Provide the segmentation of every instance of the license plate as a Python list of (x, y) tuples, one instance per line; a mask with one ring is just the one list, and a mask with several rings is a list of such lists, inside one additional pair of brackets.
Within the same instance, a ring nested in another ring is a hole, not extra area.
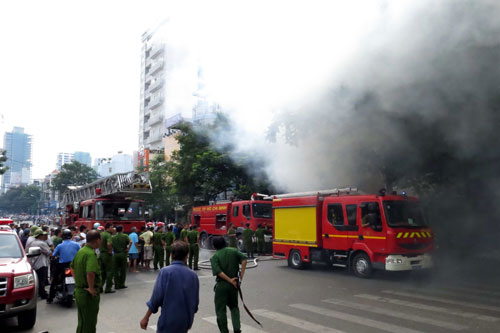
[(415, 265), (411, 267), (413, 268), (411, 269), (415, 270), (419, 270), (423, 267), (420, 265)]
[(75, 282), (74, 277), (66, 277), (65, 279), (65, 283), (68, 284), (75, 284)]

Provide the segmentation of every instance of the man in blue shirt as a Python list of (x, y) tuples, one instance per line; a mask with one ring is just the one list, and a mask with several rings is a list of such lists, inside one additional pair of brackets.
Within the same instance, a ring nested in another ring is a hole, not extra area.
[(69, 267), (73, 259), (76, 254), (80, 249), (80, 245), (72, 240), (71, 242), (72, 234), (70, 229), (65, 229), (62, 234), (63, 242), (57, 246), (52, 255), (55, 257), (59, 256), (59, 260), (54, 269), (54, 275), (51, 283), (49, 296), (46, 303), (52, 303), (56, 293), (56, 288), (61, 282), (64, 277), (65, 269)]
[(131, 232), (129, 235), (129, 237), (132, 243), (132, 245), (131, 245), (128, 253), (129, 257), (129, 271), (136, 272), (138, 272), (137, 267), (137, 261), (139, 257), (139, 252), (137, 247), (139, 244), (139, 240), (138, 236), (136, 232), (136, 227), (132, 227)]
[(147, 303), (148, 309), (146, 314), (140, 322), (141, 329), (147, 330), (149, 318), (152, 313), (156, 313), (161, 306), (161, 314), (158, 320), (157, 327), (157, 333), (164, 333), (172, 332), (179, 333), (185, 333), (190, 329), (194, 320), (194, 315), (198, 311), (199, 297), (199, 283), (198, 276), (186, 266), (186, 261), (189, 251), (189, 247), (187, 243), (180, 241), (175, 241), (172, 246), (172, 261), (171, 265), (161, 269), (157, 279), (155, 285), (151, 298)]

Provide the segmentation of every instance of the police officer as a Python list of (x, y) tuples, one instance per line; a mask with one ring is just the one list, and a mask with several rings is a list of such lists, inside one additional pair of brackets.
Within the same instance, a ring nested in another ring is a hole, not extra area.
[(187, 235), (189, 231), (188, 230), (188, 225), (186, 225), (188, 224), (184, 225), (182, 231), (180, 233), (180, 240), (183, 240), (181, 241), (187, 242)]
[[(112, 248), (112, 234), (111, 236), (113, 226), (110, 222), (105, 225), (105, 230), (101, 234), (101, 240), (99, 250), (99, 259), (101, 268), (103, 284), (101, 290), (105, 287), (104, 292), (107, 293), (114, 293), (115, 291), (111, 289), (113, 285), (113, 279), (115, 275), (115, 271), (113, 255)], [(115, 287), (117, 286), (115, 279)]]
[(125, 284), (127, 269), (127, 261), (128, 251), (132, 243), (128, 235), (122, 232), (124, 227), (118, 225), (116, 228), (117, 234), (112, 237), (112, 246), (114, 254), (115, 275), (114, 277), (115, 285), (115, 289), (120, 289), (127, 288)]
[(213, 274), (216, 278), (215, 295), (214, 299), (217, 322), (220, 332), (225, 333), (229, 332), (227, 327), (226, 306), (230, 309), (234, 333), (241, 332), (240, 318), (240, 314), (238, 306), (238, 270), (241, 263), (241, 270), (239, 282), (242, 282), (245, 272), (247, 261), (247, 257), (236, 249), (227, 247), (223, 237), (218, 236), (213, 239), (213, 245), (216, 251), (210, 260)]
[(97, 319), (98, 315), (100, 298), (99, 293), (99, 289), (101, 285), (101, 278), (100, 269), (95, 251), (100, 246), (101, 240), (99, 232), (95, 230), (92, 230), (87, 233), (86, 245), (78, 251), (73, 260), (71, 266), (75, 280), (75, 290), (74, 294), (78, 312), (78, 320), (77, 333), (92, 333), (96, 332)]
[(245, 250), (249, 259), (254, 258), (254, 248), (253, 243), (254, 231), (250, 229), (250, 225), (248, 222), (246, 225), (247, 228), (242, 233), (244, 244)]
[(172, 230), (172, 226), (171, 225), (167, 227), (167, 232), (165, 233), (164, 234), (165, 250), (166, 258), (166, 266), (169, 266), (170, 264), (170, 258), (172, 249), (172, 245), (175, 239), (175, 235)]
[(158, 222), (157, 225), (157, 230), (153, 235), (152, 239), (153, 243), (153, 248), (154, 256), (153, 258), (154, 270), (158, 270), (158, 264), (160, 269), (164, 266), (164, 251), (165, 245), (163, 229), (164, 223), (162, 222)]
[(189, 266), (192, 270), (193, 268), (193, 259), (194, 261), (194, 270), (199, 270), (198, 266), (199, 250), (199, 232), (197, 231), (197, 227), (195, 224), (193, 227), (192, 225), (192, 230), (188, 233), (187, 237), (189, 244), (190, 249), (189, 252)]
[(258, 228), (255, 232), (255, 236), (257, 241), (257, 253), (260, 255), (264, 255), (265, 237), (265, 230), (260, 223), (258, 226)]
[(236, 232), (232, 223), (230, 223), (229, 226), (227, 233), (228, 240), (229, 244), (228, 246), (230, 247), (237, 248), (237, 237)]

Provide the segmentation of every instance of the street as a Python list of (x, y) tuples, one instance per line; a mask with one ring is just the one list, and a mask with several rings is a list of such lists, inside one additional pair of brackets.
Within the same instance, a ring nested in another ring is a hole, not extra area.
[[(472, 283), (468, 278), (451, 280), (447, 277), (429, 278), (423, 275), (379, 273), (369, 280), (355, 278), (344, 269), (332, 269), (316, 264), (310, 269), (300, 271), (288, 268), (285, 261), (279, 260), (260, 261), (257, 267), (249, 269), (242, 287), (246, 303), (262, 324), (262, 328), (252, 321), (240, 304), (243, 332), (371, 332), (375, 331), (398, 332), (498, 332), (500, 328), (500, 285), (486, 285), (476, 278)], [(101, 295), (99, 318), (97, 332), (140, 332), (139, 322), (146, 311), (145, 303), (151, 295), (157, 272), (130, 273), (127, 278), (128, 288), (112, 294)], [(48, 331), (52, 333), (75, 331), (77, 320), (76, 305), (69, 309), (56, 304), (49, 305), (39, 299), (37, 323), (32, 332)], [(213, 293), (214, 279), (208, 269), (202, 269), (198, 274), (200, 278), (200, 306), (191, 332), (218, 332), (213, 305)], [(15, 329), (15, 318), (0, 323), (9, 332), (23, 332)], [(148, 331), (155, 332), (158, 314), (151, 316)], [(212, 252), (203, 249), (201, 260), (207, 260)]]

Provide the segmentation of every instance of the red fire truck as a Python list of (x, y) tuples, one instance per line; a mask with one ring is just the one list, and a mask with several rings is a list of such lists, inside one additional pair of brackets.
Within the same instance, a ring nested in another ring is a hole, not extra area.
[(78, 227), (84, 225), (91, 230), (96, 222), (104, 226), (105, 224), (110, 223), (114, 225), (122, 225), (125, 232), (130, 232), (131, 228), (135, 226), (139, 229), (145, 225), (145, 212), (142, 200), (138, 199), (141, 195), (150, 194), (152, 190), (148, 174), (144, 173), (139, 173), (131, 172), (127, 173), (116, 174), (96, 181), (88, 185), (70, 187), (64, 194), (61, 206), (65, 208), (64, 214), (61, 219), (61, 225), (69, 226), (74, 225)]
[(356, 189), (348, 188), (323, 191), (278, 195), (272, 196), (273, 200), (274, 219), (273, 256), (281, 258), (286, 258), (290, 267), (301, 269), (313, 261), (322, 261), (335, 266), (348, 267), (359, 277), (369, 277), (374, 269), (393, 271), (405, 271), (425, 269), (432, 266), (433, 235), (419, 207), (418, 199), (401, 194), (386, 195), (384, 190), (378, 195), (364, 195), (356, 194)]
[(246, 228), (246, 224), (249, 223), (252, 230), (256, 230), (259, 224), (267, 228), (273, 226), (272, 211), (272, 202), (269, 200), (263, 200), (264, 195), (258, 194), (253, 194), (251, 200), (241, 201), (216, 203), (212, 205), (194, 207), (193, 209), (191, 225), (197, 225), (200, 232), (200, 242), (203, 248), (209, 247), (210, 236), (217, 235), (226, 235), (230, 222), (234, 225), (238, 241), (238, 248), (243, 251), (243, 243), (241, 237), (242, 231)]

